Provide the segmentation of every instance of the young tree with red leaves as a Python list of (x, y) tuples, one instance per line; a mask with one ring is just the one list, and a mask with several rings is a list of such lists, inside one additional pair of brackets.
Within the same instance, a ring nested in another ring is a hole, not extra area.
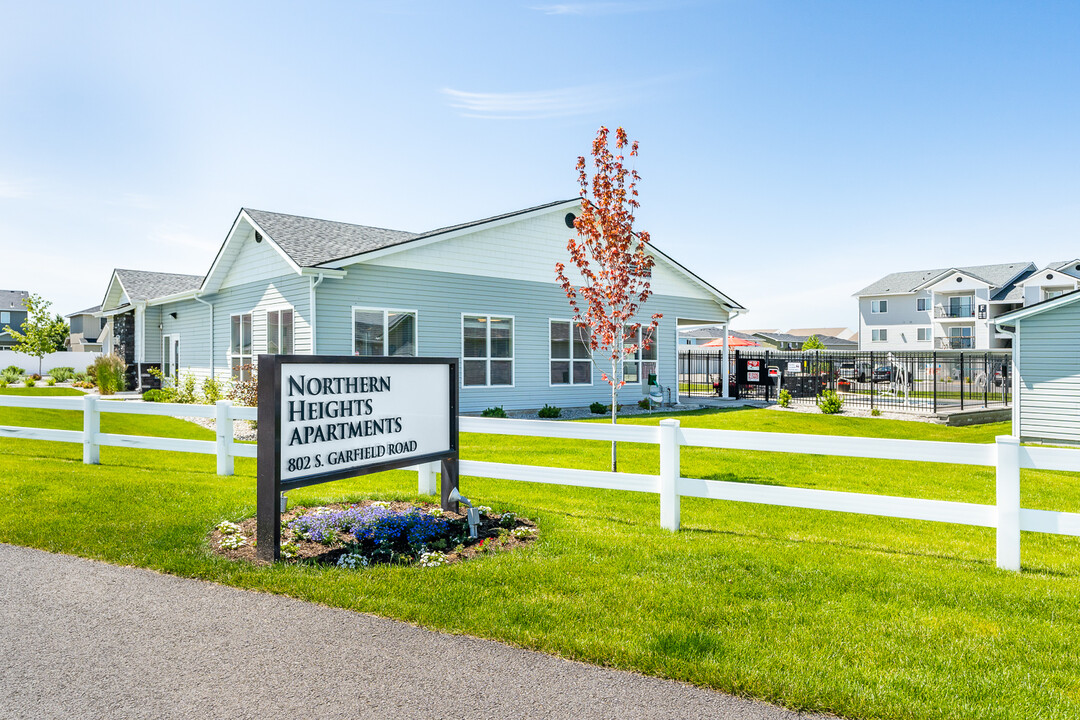
[[(579, 236), (569, 239), (567, 248), (581, 284), (576, 287), (562, 262), (556, 263), (556, 276), (568, 297), (575, 326), (582, 325), (589, 330), (588, 344), (592, 361), (599, 368), (601, 358), (610, 364), (610, 372), (601, 368), (603, 378), (611, 387), (611, 417), (614, 425), (617, 421), (619, 391), (625, 384), (625, 361), (650, 347), (661, 314), (653, 314), (647, 326), (634, 319), (651, 294), (650, 281), (654, 260), (646, 251), (650, 238), (647, 232), (634, 230), (635, 212), (639, 206), (637, 184), (641, 178), (635, 169), (625, 167), (626, 158), (638, 156), (638, 142), (630, 142), (622, 126), (615, 130), (614, 153), (609, 146), (609, 129), (601, 126), (592, 145), (593, 175), (588, 176), (585, 156), (579, 156), (577, 162), (582, 210), (573, 223)], [(615, 472), (617, 465), (616, 444), (612, 441), (611, 468)]]

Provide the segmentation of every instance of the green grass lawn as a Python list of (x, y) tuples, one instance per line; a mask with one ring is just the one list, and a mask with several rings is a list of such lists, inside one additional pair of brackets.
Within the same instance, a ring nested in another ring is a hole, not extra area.
[[(208, 552), (205, 536), (216, 522), (252, 516), (255, 506), (254, 461), (237, 458), (237, 477), (217, 478), (211, 456), (102, 447), (100, 466), (82, 466), (80, 445), (0, 439), (0, 541), (107, 560), (383, 615), (446, 631), (491, 638), (584, 661), (668, 677), (800, 708), (860, 718), (1080, 718), (1080, 540), (1024, 533), (1024, 573), (996, 570), (992, 530), (923, 522), (683, 498), (681, 533), (661, 531), (657, 496), (464, 477), (462, 491), (473, 500), (538, 519), (541, 541), (518, 553), (489, 556), (446, 568), (376, 567), (358, 571), (290, 565), (259, 567), (231, 563)], [(989, 503), (995, 498), (991, 468), (683, 448), (682, 471), (688, 476)], [(987, 443), (1007, 431), (1007, 424), (955, 428), (917, 423), (741, 409), (678, 414), (683, 426)], [(608, 443), (463, 434), (462, 458), (604, 470)], [(302, 504), (365, 497), (415, 499), (415, 474), (399, 471), (307, 488), (289, 495)], [(1024, 506), (1080, 512), (1080, 477), (1072, 474), (1023, 472)], [(183, 421), (157, 416), (102, 416), (105, 431), (211, 439), (213, 433)], [(0, 409), (0, 425), (55, 423), (47, 426), (80, 428), (78, 413)], [(658, 472), (657, 447), (622, 443), (619, 462), (625, 471)], [(662, 416), (638, 417), (625, 423), (656, 423)]]

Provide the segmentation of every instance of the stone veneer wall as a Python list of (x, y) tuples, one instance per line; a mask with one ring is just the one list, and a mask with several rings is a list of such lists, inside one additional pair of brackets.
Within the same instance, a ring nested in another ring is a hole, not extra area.
[(127, 389), (132, 390), (136, 389), (138, 385), (138, 369), (135, 364), (135, 325), (133, 312), (113, 316), (113, 333), (118, 353), (127, 365), (126, 374)]

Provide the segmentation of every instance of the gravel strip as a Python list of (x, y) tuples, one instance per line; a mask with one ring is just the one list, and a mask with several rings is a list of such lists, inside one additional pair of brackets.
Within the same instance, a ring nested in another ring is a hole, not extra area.
[(0, 587), (0, 716), (16, 718), (228, 718), (232, 720), (278, 718), (451, 718), (459, 720), (498, 718), (721, 718), (731, 720), (790, 720), (813, 717), (687, 685), (583, 664), (475, 638), (437, 633), (394, 621), (294, 600), (0, 543), (0, 561), (6, 578)]
[[(857, 408), (842, 410), (837, 416), (912, 421), (936, 424), (945, 424), (945, 421), (930, 415), (915, 413), (882, 412), (878, 415), (873, 415), (871, 409)], [(822, 414), (820, 409), (815, 405), (793, 405), (787, 408), (771, 403), (767, 408), (773, 410), (788, 412), (818, 414)]]

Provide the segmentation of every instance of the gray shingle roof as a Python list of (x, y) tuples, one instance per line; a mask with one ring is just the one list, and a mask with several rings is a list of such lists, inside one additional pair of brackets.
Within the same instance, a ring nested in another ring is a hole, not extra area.
[(73, 317), (78, 315), (91, 314), (95, 313), (101, 310), (101, 304), (95, 306), (66, 315), (65, 317)]
[[(755, 335), (775, 342), (794, 343), (802, 344), (811, 336), (805, 335), (795, 335), (784, 333), (762, 333), (760, 332)], [(826, 335), (817, 335), (817, 338), (824, 344), (831, 346), (856, 346), (857, 342)]]
[(575, 201), (576, 199), (562, 200), (468, 222), (417, 233), (296, 216), (244, 208), (245, 212), (301, 267), (312, 267), (408, 242), (439, 235)]
[(418, 237), (415, 233), (263, 211), (245, 208), (244, 210), (299, 267), (313, 267), (335, 259), (364, 253), (398, 244)]
[[(714, 339), (723, 337), (724, 331), (722, 327), (705, 327), (686, 330), (679, 330), (679, 336), (685, 338), (705, 338)], [(755, 338), (751, 335), (732, 330), (728, 332), (729, 337), (747, 340), (754, 340)]]
[[(940, 268), (936, 269), (891, 273), (854, 294), (860, 296), (912, 292), (917, 288), (954, 268)], [(1033, 266), (1031, 262), (1016, 262), (1014, 263), (960, 267), (955, 268), (988, 283), (993, 287), (1002, 287), (1024, 270)]]
[(0, 290), (0, 309), (8, 310), (13, 309), (23, 310), (24, 306), (22, 302), (30, 294), (26, 291)]
[(204, 276), (154, 272), (116, 268), (115, 272), (128, 296), (132, 302), (144, 301), (198, 289), (202, 282)]

